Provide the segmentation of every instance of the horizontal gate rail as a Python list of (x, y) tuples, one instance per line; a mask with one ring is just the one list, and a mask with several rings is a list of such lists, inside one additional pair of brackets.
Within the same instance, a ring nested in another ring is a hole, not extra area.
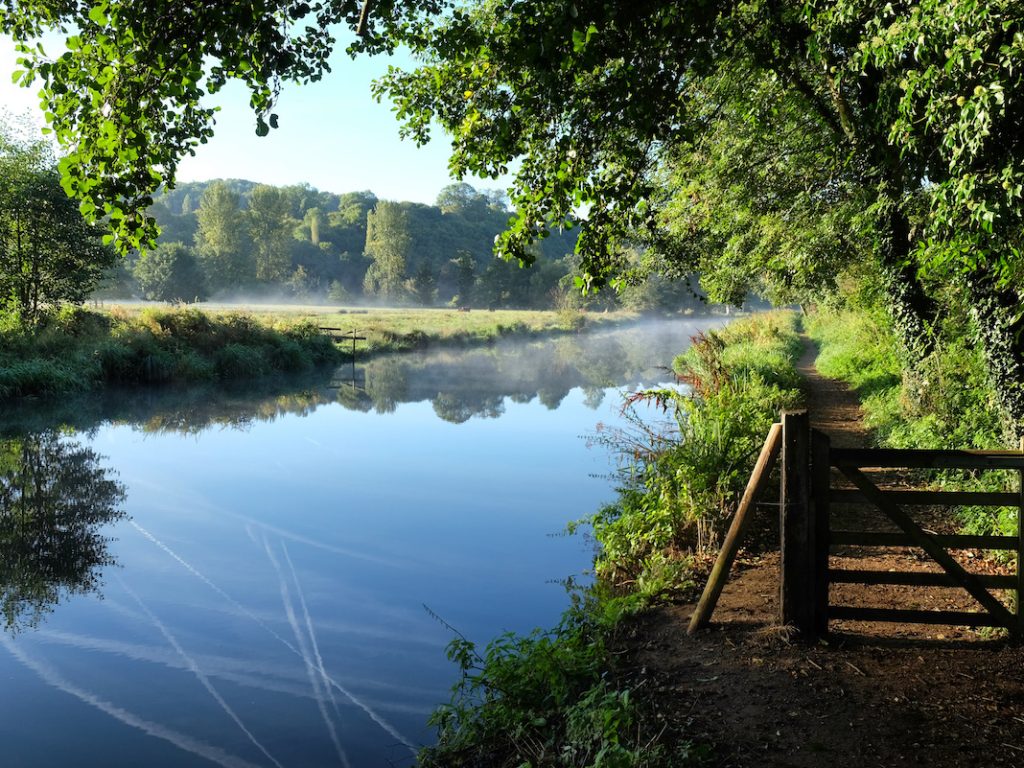
[(829, 605), (827, 618), (856, 621), (871, 621), (950, 625), (974, 627), (1004, 627), (1012, 629), (1014, 624), (985, 612), (938, 611), (905, 609), (871, 608)]
[[(916, 540), (904, 533), (853, 531), (829, 531), (829, 541), (830, 545), (846, 545), (884, 547), (897, 547), (918, 546)], [(929, 535), (936, 543), (948, 549), (979, 549), (1009, 551), (1015, 551), (1018, 547), (1018, 539), (1014, 536), (947, 534)]]
[[(887, 499), (902, 506), (926, 505), (933, 506), (969, 506), (1016, 507), (1021, 503), (1019, 494), (1011, 492), (940, 491), (906, 491), (880, 490), (881, 494)], [(874, 505), (861, 491), (854, 489), (830, 489), (828, 500), (832, 503)]]
[[(883, 585), (957, 587), (962, 585), (950, 575), (942, 572), (906, 571), (888, 571), (845, 569), (829, 569), (828, 573), (831, 583), (843, 583)], [(1017, 584), (1017, 575), (998, 575), (976, 574), (975, 577), (982, 586), (1004, 589), (1015, 589)]]
[(831, 449), (831, 459), (833, 466), (841, 468), (851, 467), (896, 468), (909, 468), (1019, 470), (1024, 469), (1024, 455), (1019, 451), (982, 451), (903, 449)]

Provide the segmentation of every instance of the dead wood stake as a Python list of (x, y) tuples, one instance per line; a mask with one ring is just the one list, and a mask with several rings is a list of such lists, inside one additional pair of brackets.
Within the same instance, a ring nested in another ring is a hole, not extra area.
[(688, 634), (693, 634), (708, 624), (725, 583), (746, 529), (750, 511), (767, 483), (780, 451), (782, 425), (777, 423), (772, 425), (734, 517), (699, 602), (694, 611), (688, 629)]

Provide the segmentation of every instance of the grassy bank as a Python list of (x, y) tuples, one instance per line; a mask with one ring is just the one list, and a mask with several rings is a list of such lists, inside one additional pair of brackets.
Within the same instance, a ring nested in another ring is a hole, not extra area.
[(817, 311), (807, 321), (808, 332), (821, 347), (816, 365), (822, 374), (848, 382), (862, 401), (867, 423), (879, 445), (901, 448), (968, 448), (987, 449), (1003, 447), (1004, 439), (997, 403), (986, 379), (983, 360), (978, 349), (967, 341), (967, 333), (940, 339), (935, 351), (919, 370), (911, 370), (904, 363), (896, 340), (884, 319), (864, 311), (846, 310), (841, 312)]
[[(671, 390), (645, 392), (632, 399), (634, 429), (602, 436), (622, 457), (618, 500), (581, 524), (590, 524), (599, 547), (594, 585), (573, 592), (573, 603), (557, 627), (523, 636), (505, 635), (481, 649), (460, 636), (449, 646), (449, 656), (463, 671), (450, 703), (433, 715), (439, 737), (437, 746), (422, 751), (421, 766), (647, 767), (689, 765), (699, 760), (703, 750), (689, 741), (681, 723), (669, 724), (658, 718), (642, 694), (621, 684), (615, 652), (627, 616), (657, 600), (685, 592), (694, 585), (694, 569), (702, 549), (711, 547), (728, 521), (769, 426), (781, 408), (795, 406), (802, 399), (795, 364), (801, 350), (792, 313), (773, 313), (741, 319), (720, 331), (699, 335), (674, 365), (692, 390), (687, 395)], [(644, 403), (665, 407), (673, 418), (668, 428), (654, 428), (635, 411)]]
[[(461, 311), (451, 309), (349, 308), (308, 305), (263, 305), (227, 306), (203, 304), (203, 311), (214, 317), (242, 312), (265, 324), (306, 323), (319, 327), (337, 329), (332, 332), (339, 340), (353, 332), (366, 339), (357, 342), (357, 351), (371, 354), (413, 350), (431, 346), (468, 346), (487, 343), (509, 336), (537, 336), (578, 331), (584, 329), (633, 321), (640, 317), (637, 313), (622, 311), (606, 313), (584, 313), (573, 310), (554, 311), (534, 310), (483, 310)], [(138, 305), (118, 306), (117, 311), (133, 314), (141, 311)], [(351, 341), (343, 349), (351, 351)]]
[(67, 306), (35, 326), (27, 327), (12, 315), (0, 319), (0, 398), (56, 396), (97, 389), (108, 384), (145, 384), (253, 380), (277, 374), (298, 373), (341, 361), (342, 355), (333, 343), (309, 322), (282, 322), (267, 324), (245, 315), (229, 314), (212, 317), (192, 309), (146, 310), (134, 313), (94, 312)]
[(301, 373), (349, 359), (352, 347), (343, 337), (354, 330), (361, 339), (356, 354), (366, 355), (422, 349), (431, 346), (465, 346), (490, 343), (503, 338), (528, 337), (579, 331), (583, 328), (632, 321), (637, 315), (625, 313), (583, 315), (575, 312), (404, 310), (313, 311), (310, 307), (265, 307), (244, 314), (224, 308), (201, 311), (197, 309), (116, 305), (96, 311), (67, 307), (52, 314), (37, 326), (25, 327), (16, 316), (0, 317), (0, 398), (49, 397), (93, 390), (111, 384), (143, 384), (227, 382)]
[[(866, 422), (878, 446), (899, 448), (978, 449), (1016, 448), (1007, 439), (996, 398), (987, 380), (980, 350), (968, 341), (972, 336), (949, 321), (938, 333), (935, 351), (916, 369), (909, 367), (901, 356), (899, 346), (884, 317), (866, 309), (846, 309), (842, 311), (817, 310), (807, 321), (808, 331), (821, 348), (816, 366), (823, 375), (843, 380), (853, 388), (861, 400)], [(955, 511), (967, 532), (1016, 534), (1016, 516), (1007, 509), (961, 507)], [(1013, 486), (1001, 473), (986, 473), (976, 478), (957, 473), (938, 473), (932, 478), (938, 486), (968, 490), (1006, 490)]]

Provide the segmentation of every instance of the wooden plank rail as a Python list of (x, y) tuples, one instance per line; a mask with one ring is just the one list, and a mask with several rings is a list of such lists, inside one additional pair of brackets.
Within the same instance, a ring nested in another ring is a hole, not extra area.
[(701, 597), (690, 620), (688, 631), (691, 635), (707, 625), (719, 598), (747, 527), (751, 511), (767, 484), (780, 451), (782, 425), (777, 423), (771, 427), (754, 468)]
[[(957, 587), (962, 586), (950, 575), (943, 572), (882, 571), (847, 569), (830, 569), (828, 569), (829, 582), (876, 585), (894, 585), (928, 587)], [(987, 587), (1003, 589), (1015, 589), (1017, 584), (1017, 575), (1001, 575), (973, 574), (979, 583)]]
[(934, 611), (929, 610), (874, 608), (829, 605), (828, 618), (840, 620), (893, 622), (981, 627), (1011, 627), (1005, 617), (996, 617), (988, 612)]
[[(918, 546), (917, 541), (905, 533), (850, 531), (838, 531), (834, 530), (829, 532), (829, 543), (834, 546), (908, 547)], [(950, 549), (980, 549), (1004, 551), (1015, 551), (1018, 546), (1017, 536), (946, 534), (929, 535), (938, 545)]]
[(908, 468), (1018, 470), (1024, 469), (1024, 455), (1019, 451), (976, 451), (954, 450), (892, 449), (861, 449), (832, 449), (831, 454), (832, 465), (841, 468)]
[[(934, 491), (922, 490), (886, 490), (882, 489), (881, 493), (885, 498), (896, 504), (903, 506), (925, 505), (932, 506), (972, 506), (1017, 507), (1021, 500), (1019, 494), (1011, 492)], [(874, 505), (861, 491), (855, 489), (829, 489), (829, 501), (833, 503)]]

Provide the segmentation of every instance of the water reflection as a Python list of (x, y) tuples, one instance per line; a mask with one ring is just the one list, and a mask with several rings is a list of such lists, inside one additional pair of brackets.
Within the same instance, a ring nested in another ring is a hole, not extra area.
[(108, 551), (109, 539), (103, 535), (104, 527), (126, 516), (121, 507), (125, 497), (124, 488), (101, 463), (99, 454), (68, 436), (53, 430), (0, 441), (0, 598), (6, 631), (14, 633), (22, 629), (36, 627), (45, 615), (68, 596), (100, 591), (99, 570), (115, 563)]
[(550, 410), (557, 409), (572, 388), (583, 387), (586, 405), (592, 409), (600, 407), (608, 387), (650, 384), (666, 378), (666, 366), (686, 343), (685, 325), (677, 323), (648, 324), (638, 328), (573, 337), (563, 337), (542, 342), (509, 344), (474, 350), (446, 350), (370, 360), (364, 365), (339, 369), (337, 377), (337, 401), (350, 410), (392, 413), (401, 402), (430, 402), (439, 418), (452, 423), (463, 423), (474, 417), (495, 418), (503, 415), (506, 399), (522, 404), (536, 399)]
[(508, 341), (484, 348), (440, 350), (380, 357), (352, 366), (343, 366), (331, 376), (320, 375), (255, 386), (210, 386), (179, 389), (108, 391), (101, 394), (53, 403), (19, 404), (18, 408), (0, 409), (0, 436), (45, 430), (59, 423), (83, 432), (104, 424), (127, 425), (147, 433), (197, 434), (212, 426), (243, 428), (289, 415), (307, 416), (326, 404), (337, 402), (347, 410), (393, 414), (402, 403), (430, 402), (437, 416), (447, 422), (461, 424), (473, 418), (497, 418), (504, 413), (506, 401), (523, 404), (536, 400), (551, 411), (558, 408), (571, 389), (582, 388), (588, 408), (598, 409), (609, 387), (650, 385), (665, 380), (673, 356), (686, 347), (696, 323), (668, 321), (532, 342)]
[[(0, 675), (8, 701), (25, 704), (2, 713), (5, 764), (63, 768), (89, 753), (95, 765), (179, 768), (206, 765), (366, 766), (410, 764), (413, 746), (434, 738), (426, 719), (453, 682), (443, 651), (451, 624), (475, 641), (555, 621), (566, 598), (554, 581), (588, 567), (591, 549), (582, 541), (550, 534), (608, 502), (608, 459), (578, 439), (598, 422), (619, 424), (617, 387), (654, 384), (700, 324), (680, 323), (568, 338), (372, 359), (327, 375), (252, 389), (224, 388), (117, 392), (0, 413), (3, 544), (21, 538), (0, 551), (7, 623), (46, 625), (11, 637), (0, 630)], [(81, 569), (70, 576), (42, 562), (56, 548)], [(105, 601), (67, 599), (67, 595), (96, 588), (103, 572)], [(126, 492), (129, 517), (104, 532), (103, 520), (118, 520)], [(18, 553), (37, 540), (48, 544), (29, 559)], [(61, 722), (60, 740), (40, 730), (51, 721)], [(40, 524), (50, 516), (50, 530), (28, 530), (20, 518)], [(58, 506), (53, 512), (32, 512), (30, 501)], [(81, 540), (74, 545), (51, 541), (67, 534)], [(116, 556), (119, 568), (102, 570)]]

